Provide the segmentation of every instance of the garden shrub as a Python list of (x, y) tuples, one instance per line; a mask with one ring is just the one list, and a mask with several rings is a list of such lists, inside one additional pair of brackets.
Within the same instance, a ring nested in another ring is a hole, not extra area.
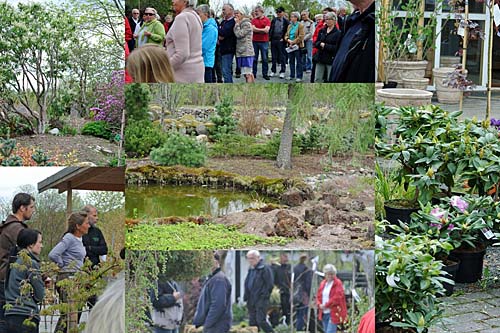
[(125, 107), (124, 86), (123, 71), (114, 71), (110, 81), (96, 86), (97, 106), (90, 109), (94, 114), (94, 120), (99, 121), (104, 121), (108, 123), (111, 130), (119, 131), (118, 130), (121, 126), (122, 114)]
[(72, 127), (69, 125), (64, 125), (61, 130), (61, 135), (65, 135), (74, 136), (77, 134), (78, 134), (78, 130), (76, 128)]
[(224, 135), (216, 142), (210, 147), (210, 155), (215, 157), (220, 156), (252, 156), (255, 146), (258, 145), (257, 140), (255, 137), (238, 134), (233, 134), (231, 135)]
[(94, 121), (86, 123), (82, 129), (81, 134), (84, 135), (88, 135), (106, 139), (108, 139), (111, 137), (112, 133), (110, 128), (108, 122), (104, 121), (100, 120), (102, 121)]
[(125, 130), (125, 150), (128, 156), (134, 157), (141, 156), (145, 156), (149, 155), (152, 149), (159, 147), (166, 141), (166, 135), (158, 125), (152, 123), (148, 120), (143, 120), (141, 121), (133, 122), (128, 125)]
[(215, 125), (209, 129), (209, 134), (212, 139), (216, 141), (221, 139), (225, 135), (234, 133), (236, 129), (237, 122), (232, 115), (233, 111), (233, 100), (229, 97), (224, 97), (223, 101), (216, 105), (216, 114), (210, 117), (210, 121)]
[[(281, 140), (281, 133), (277, 133), (272, 136), (270, 140), (265, 143), (266, 144), (254, 146), (252, 154), (254, 156), (259, 156), (270, 159), (274, 159), (277, 157)], [(292, 144), (292, 155), (299, 155), (301, 152), (301, 144), (302, 142), (299, 136), (295, 135), (294, 134)]]
[(149, 86), (145, 84), (134, 83), (125, 85), (125, 106), (127, 114), (127, 123), (130, 123), (143, 120), (149, 120), (148, 110), (149, 112), (149, 103), (151, 100), (151, 95)]
[(158, 164), (167, 166), (180, 165), (191, 167), (199, 167), (204, 165), (206, 158), (206, 148), (204, 144), (197, 142), (194, 138), (174, 132), (170, 132), (164, 144), (160, 147), (152, 150), (150, 156), (153, 161)]
[(325, 144), (325, 126), (321, 124), (314, 124), (307, 129), (306, 133), (302, 135), (297, 135), (300, 140), (300, 147), (301, 151), (318, 151), (323, 148), (324, 148)]

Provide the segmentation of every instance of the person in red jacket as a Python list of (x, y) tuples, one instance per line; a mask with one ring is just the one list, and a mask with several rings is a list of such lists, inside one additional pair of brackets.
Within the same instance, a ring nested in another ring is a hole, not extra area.
[[(125, 54), (125, 59), (126, 61), (128, 57), (130, 52), (128, 42), (133, 39), (133, 33), (130, 26), (129, 22), (127, 18), (125, 18), (125, 42), (124, 46)], [(125, 83), (132, 83), (133, 81), (131, 77), (128, 73), (126, 69), (125, 70), (124, 75)]]
[(321, 283), (316, 297), (319, 316), (318, 314), (319, 319), (323, 324), (323, 331), (326, 333), (337, 333), (337, 326), (347, 322), (347, 309), (343, 285), (341, 280), (336, 277), (337, 270), (334, 265), (328, 264), (324, 266), (323, 271), (325, 275), (325, 279)]
[(358, 333), (375, 333), (375, 308), (373, 308), (367, 312), (362, 316), (358, 329)]

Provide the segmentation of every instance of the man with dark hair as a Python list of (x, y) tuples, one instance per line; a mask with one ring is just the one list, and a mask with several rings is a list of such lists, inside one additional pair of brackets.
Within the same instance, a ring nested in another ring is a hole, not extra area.
[(9, 262), (9, 255), (12, 249), (16, 246), (18, 234), (19, 234), (21, 230), (28, 228), (28, 226), (25, 222), (31, 219), (32, 216), (35, 211), (35, 200), (33, 196), (27, 193), (19, 193), (15, 195), (12, 204), (12, 212), (0, 226), (0, 332), (7, 332), (4, 314), (5, 296), (5, 282), (6, 274)]
[(91, 205), (87, 205), (81, 209), (87, 213), (88, 219), (90, 226), (87, 234), (82, 237), (83, 244), (86, 250), (86, 257), (92, 262), (93, 266), (98, 265), (100, 261), (99, 257), (107, 254), (108, 250), (106, 241), (102, 232), (96, 225), (98, 221), (98, 213), (97, 208)]
[(264, 262), (260, 255), (259, 251), (255, 250), (249, 250), (246, 256), (248, 262), (250, 266), (248, 273), (245, 279), (244, 302), (246, 300), (249, 317), (249, 326), (255, 326), (267, 333), (273, 332), (273, 329), (267, 320), (266, 316), (274, 283), (273, 274), (271, 268), (267, 265)]
[(203, 326), (203, 333), (226, 333), (230, 330), (232, 322), (231, 291), (232, 287), (229, 280), (221, 269), (220, 260), (220, 255), (215, 252), (213, 263), (212, 273), (204, 285), (199, 298), (195, 315), (192, 323), (197, 327)]
[(280, 303), (282, 311), (282, 315), (285, 316), (287, 324), (290, 324), (290, 312), (291, 308), (290, 299), (291, 277), (291, 265), (287, 262), (289, 262), (288, 253), (281, 253), (280, 256), (279, 264), (273, 265), (270, 267), (273, 269), (274, 279), (274, 284), (279, 288), (280, 292)]
[(353, 13), (346, 18), (342, 32), (342, 37), (337, 52), (333, 61), (331, 71), (329, 77), (329, 82), (360, 83), (373, 83), (375, 80), (375, 0), (348, 0), (353, 4), (356, 9)]
[(251, 21), (253, 32), (252, 42), (255, 54), (254, 58), (253, 67), (253, 74), (256, 79), (257, 74), (259, 55), (259, 51), (262, 59), (262, 75), (265, 80), (270, 80), (268, 73), (268, 58), (269, 36), (270, 27), (271, 23), (269, 19), (264, 15), (264, 9), (261, 5), (257, 5), (254, 10), (255, 17)]
[(236, 53), (236, 44), (237, 40), (233, 30), (235, 25), (234, 8), (231, 4), (228, 3), (223, 5), (222, 11), (223, 19), (219, 26), (218, 34), (219, 48), (221, 56), (221, 65), (224, 83), (233, 83), (232, 73), (232, 69), (233, 59)]

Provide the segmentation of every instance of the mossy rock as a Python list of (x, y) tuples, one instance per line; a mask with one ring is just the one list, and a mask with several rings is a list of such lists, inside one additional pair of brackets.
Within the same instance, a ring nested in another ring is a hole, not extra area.
[(166, 167), (160, 166), (148, 165), (135, 168), (128, 169), (126, 175), (128, 184), (145, 185), (151, 183), (163, 185), (169, 184), (180, 185), (204, 185), (217, 188), (217, 187), (232, 188), (248, 191), (254, 191), (260, 194), (275, 198), (279, 198), (283, 193), (292, 188), (295, 188), (303, 192), (308, 196), (312, 196), (312, 190), (306, 183), (299, 179), (289, 178), (269, 178), (260, 176), (254, 177), (244, 176), (220, 170), (214, 170), (206, 168), (191, 168), (180, 166)]

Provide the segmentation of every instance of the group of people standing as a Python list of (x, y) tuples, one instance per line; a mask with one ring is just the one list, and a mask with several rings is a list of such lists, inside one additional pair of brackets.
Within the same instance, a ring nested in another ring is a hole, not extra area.
[[(283, 7), (276, 8), (276, 16), (271, 20), (267, 17), (263, 6), (256, 6), (248, 17), (242, 10), (235, 10), (232, 4), (223, 4), (220, 21), (209, 6), (204, 4), (196, 7), (196, 0), (173, 0), (174, 17), (167, 15), (164, 23), (160, 23), (160, 17), (154, 8), (146, 8), (139, 19), (139, 9), (133, 9), (131, 17), (125, 19), (127, 70), (133, 82), (222, 83), (233, 83), (233, 77), (244, 76), (246, 82), (253, 83), (259, 74), (265, 81), (274, 76), (302, 83), (304, 72), (311, 74), (311, 82), (373, 82), (375, 73), (375, 0), (350, 0), (355, 10), (348, 16), (346, 8), (326, 8), (312, 20), (309, 11), (293, 11), (288, 15)], [(271, 47), (271, 68), (269, 72), (268, 52)], [(259, 58), (262, 64), (261, 73), (257, 73)], [(285, 75), (289, 66), (289, 76)]]
[[(249, 250), (246, 255), (249, 269), (244, 282), (244, 293), (243, 300), (246, 304), (249, 318), (249, 325), (267, 333), (275, 331), (268, 317), (271, 294), (274, 287), (279, 287), (282, 312), (287, 324), (290, 325), (291, 302), (293, 302), (297, 319), (296, 328), (299, 332), (305, 329), (312, 299), (310, 297), (312, 280), (315, 278), (313, 272), (306, 264), (308, 257), (305, 253), (300, 258), (300, 263), (293, 268), (293, 279), (287, 253), (281, 253), (279, 263), (266, 264), (258, 250)], [(203, 326), (203, 333), (228, 333), (232, 323), (232, 305), (231, 301), (232, 285), (221, 269), (221, 262), (219, 254), (215, 253), (212, 272), (203, 285), (194, 316), (193, 323), (197, 328)], [(336, 268), (328, 263), (323, 270), (326, 278), (320, 283), (315, 299), (318, 312), (318, 319), (322, 322), (324, 333), (334, 333), (339, 325), (347, 322), (347, 309), (342, 281), (336, 277)], [(152, 322), (154, 333), (177, 333), (182, 321), (178, 308), (182, 306), (183, 295), (177, 283), (165, 277), (157, 282), (157, 290), (150, 293), (153, 307)]]
[[(33, 333), (39, 332), (40, 314), (40, 308), (45, 295), (45, 283), (48, 277), (40, 271), (40, 255), (43, 247), (42, 234), (39, 230), (30, 229), (27, 223), (35, 211), (35, 198), (27, 193), (18, 193), (14, 198), (12, 204), (12, 212), (0, 226), (0, 332)], [(72, 213), (67, 220), (68, 229), (56, 246), (49, 252), (49, 259), (58, 265), (60, 271), (57, 281), (69, 278), (82, 267), (87, 257), (94, 265), (99, 264), (99, 257), (107, 254), (108, 250), (106, 242), (102, 233), (96, 226), (98, 219), (97, 209), (93, 206), (87, 205), (79, 212)], [(55, 332), (65, 332), (67, 315), (61, 312)], [(67, 292), (58, 287), (59, 296), (62, 302), (66, 302)], [(94, 305), (96, 300), (92, 298), (87, 301), (90, 308)], [(24, 288), (25, 284), (29, 284), (30, 288)], [(32, 324), (26, 326), (26, 320)]]

